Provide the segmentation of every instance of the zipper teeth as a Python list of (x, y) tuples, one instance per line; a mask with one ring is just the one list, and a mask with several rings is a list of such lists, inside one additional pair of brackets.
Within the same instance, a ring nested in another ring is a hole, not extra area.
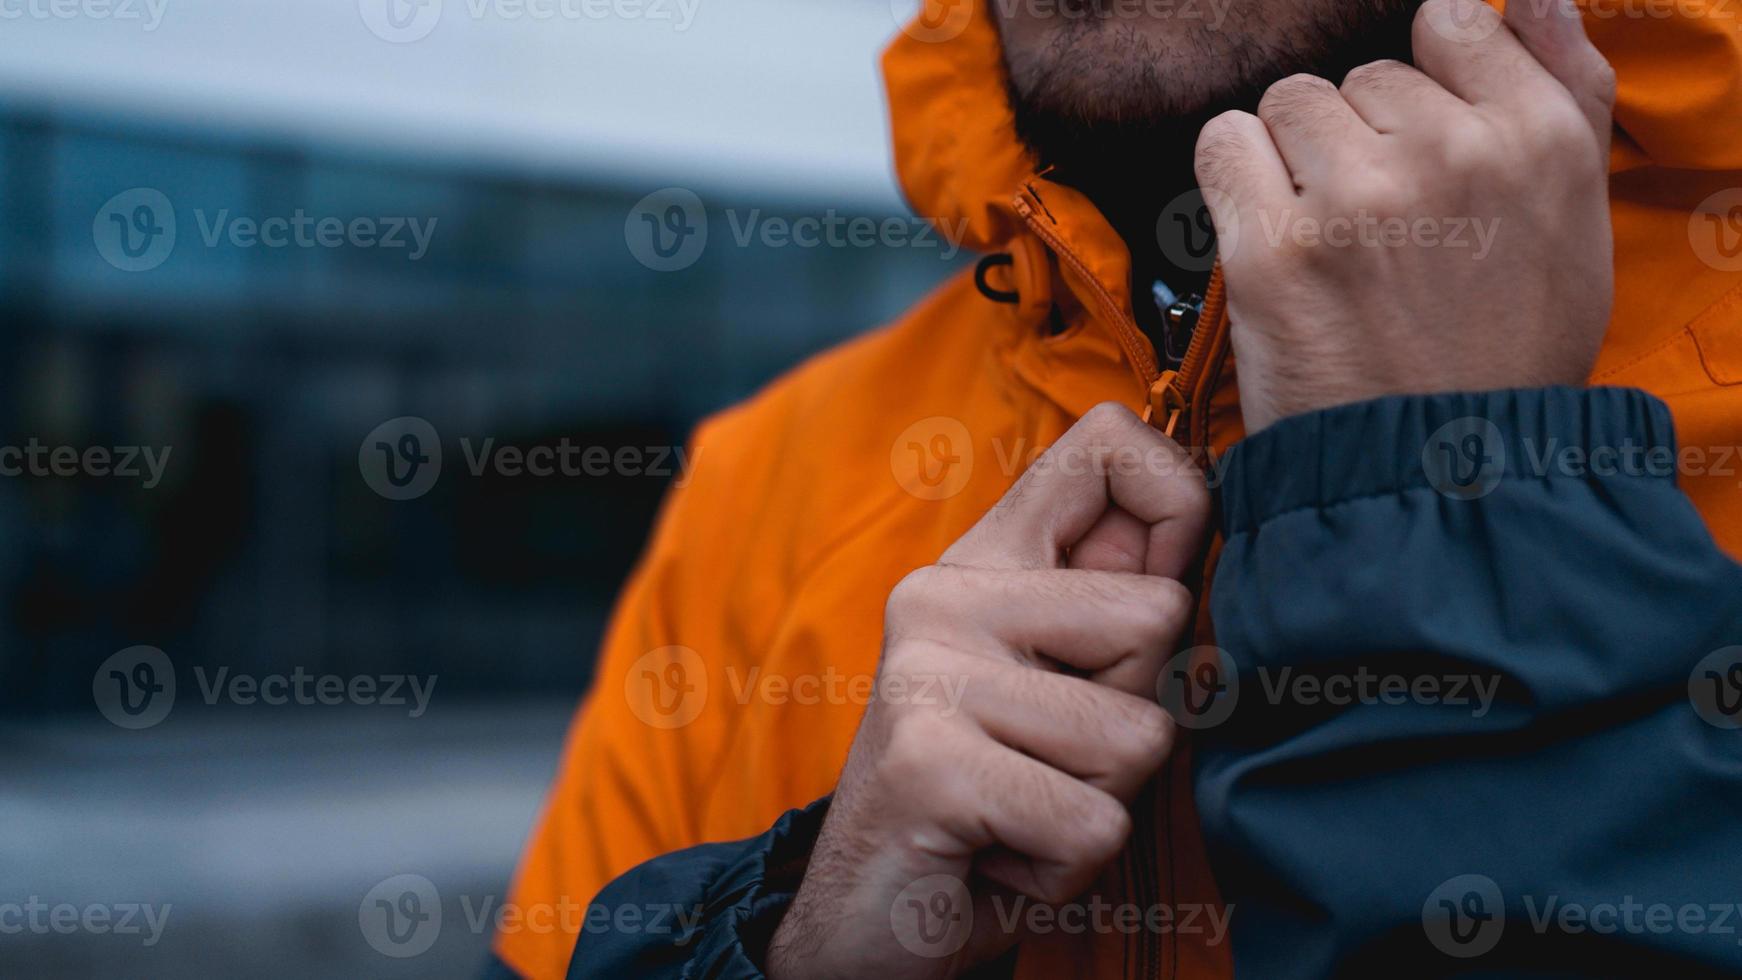
[[(1091, 288), (1103, 312), (1115, 327), (1116, 337), (1142, 383), (1144, 390), (1148, 390), (1162, 375), (1155, 354), (1143, 337), (1134, 320), (1126, 315), (1116, 300), (1087, 267), (1054, 233), (1040, 222), (1024, 196), (1019, 194), (1015, 201), (1015, 206), (1029, 228), (1049, 245), (1053, 251), (1071, 266)], [(1188, 346), (1187, 357), (1197, 340), (1194, 335), (1194, 343)]]
[(1220, 265), (1213, 267), (1197, 323), (1178, 372), (1178, 381), (1184, 394), (1190, 395), (1197, 385), (1198, 375), (1207, 356), (1207, 348), (1211, 346), (1209, 336), (1217, 332), (1224, 302), (1224, 292)]

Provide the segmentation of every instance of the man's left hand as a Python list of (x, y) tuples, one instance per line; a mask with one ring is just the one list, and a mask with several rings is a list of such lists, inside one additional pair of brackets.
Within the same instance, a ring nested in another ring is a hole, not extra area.
[(1289, 415), (1385, 395), (1581, 383), (1588, 376), (1609, 320), (1613, 294), (1612, 245), (1607, 196), (1607, 166), (1615, 82), (1612, 70), (1586, 37), (1578, 12), (1567, 0), (1510, 0), (1505, 18), (1477, 0), (1426, 0), (1412, 29), (1416, 68), (1392, 61), (1357, 67), (1339, 87), (1323, 79), (1299, 74), (1271, 85), (1256, 113), (1227, 112), (1204, 126), (1196, 151), (1196, 171), (1219, 232), (1242, 406), (1249, 433)]

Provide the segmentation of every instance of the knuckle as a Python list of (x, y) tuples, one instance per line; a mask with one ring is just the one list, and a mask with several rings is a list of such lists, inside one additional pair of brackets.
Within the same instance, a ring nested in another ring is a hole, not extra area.
[(1042, 904), (1057, 906), (1069, 903), (1077, 896), (1087, 875), (1073, 867), (1038, 872), (1035, 879), (1035, 894), (1029, 897)]
[(1130, 834), (1132, 825), (1131, 817), (1123, 805), (1111, 796), (1097, 791), (1073, 818), (1076, 827), (1066, 842), (1068, 864), (1082, 871), (1091, 872), (1098, 869), (1119, 852)]
[(1158, 619), (1158, 628), (1169, 636), (1179, 629), (1192, 612), (1195, 605), (1195, 595), (1182, 583), (1173, 579), (1157, 578), (1153, 586), (1155, 597), (1151, 604)]
[(1618, 89), (1618, 75), (1612, 64), (1599, 53), (1594, 53), (1593, 63), (1590, 80), (1588, 84), (1593, 97), (1606, 107), (1613, 108), (1616, 101)]
[(1274, 83), (1266, 90), (1259, 104), (1258, 116), (1271, 126), (1282, 123), (1311, 129), (1333, 118), (1337, 108), (1329, 104), (1333, 100), (1341, 101), (1341, 96), (1336, 86), (1322, 77), (1302, 73), (1289, 76)]
[(1169, 753), (1175, 736), (1175, 723), (1171, 715), (1155, 701), (1143, 700), (1136, 711), (1130, 725), (1130, 730), (1144, 764), (1152, 766), (1158, 765)]
[(1172, 503), (1174, 513), (1177, 517), (1199, 524), (1207, 523), (1213, 509), (1213, 503), (1204, 472), (1190, 456), (1182, 451), (1180, 455), (1181, 464), (1173, 475), (1177, 485), (1173, 488), (1178, 497)]
[(1125, 607), (1131, 616), (1139, 647), (1147, 648), (1159, 645), (1179, 630), (1190, 611), (1191, 597), (1189, 590), (1175, 580), (1145, 575), (1137, 584), (1139, 592)]
[(1109, 401), (1100, 403), (1092, 407), (1082, 416), (1077, 425), (1089, 434), (1102, 437), (1111, 436), (1126, 429), (1134, 417), (1129, 409), (1118, 403)]
[(1488, 38), (1498, 28), (1501, 14), (1488, 4), (1479, 0), (1426, 0), (1417, 10), (1412, 26), (1412, 40), (1418, 53), (1424, 45), (1448, 42), (1470, 43)]
[[(1340, 215), (1353, 215), (1365, 210), (1383, 218), (1408, 214), (1419, 202), (1419, 196), (1411, 181), (1392, 168), (1369, 164), (1356, 169), (1349, 180), (1338, 185), (1337, 191), (1332, 194), (1334, 212)], [(1336, 249), (1316, 249), (1317, 257), (1326, 262), (1341, 261), (1334, 254)]]
[(928, 789), (947, 766), (940, 766), (940, 760), (946, 759), (950, 741), (941, 726), (922, 716), (909, 714), (894, 723), (878, 757), (876, 768), (879, 781), (886, 792), (900, 794), (902, 798), (933, 799), (937, 795)]
[(1106, 735), (1111, 773), (1123, 783), (1137, 777), (1145, 777), (1155, 770), (1165, 758), (1172, 741), (1172, 719), (1157, 702), (1126, 694), (1117, 708), (1106, 713), (1104, 719), (1110, 730)]
[(1394, 59), (1382, 59), (1355, 67), (1347, 73), (1340, 91), (1346, 92), (1356, 89), (1378, 92), (1388, 92), (1398, 88), (1409, 68), (1401, 62)]
[(1297, 73), (1285, 77), (1273, 83), (1268, 87), (1260, 101), (1260, 115), (1270, 112), (1285, 112), (1298, 108), (1304, 103), (1315, 102), (1336, 91), (1335, 87), (1327, 80), (1321, 77), (1305, 73)]
[(1464, 173), (1482, 171), (1501, 164), (1502, 141), (1486, 123), (1474, 115), (1467, 114), (1461, 116), (1441, 130), (1439, 144), (1443, 164), (1453, 172)]
[(941, 584), (938, 566), (926, 566), (907, 573), (892, 589), (886, 601), (885, 612), (886, 621), (896, 621), (908, 618), (929, 605)]
[(1527, 163), (1571, 167), (1587, 162), (1607, 165), (1605, 160), (1596, 162), (1590, 122), (1571, 96), (1547, 101), (1538, 108), (1525, 141)]
[(1242, 135), (1246, 113), (1236, 110), (1227, 110), (1212, 118), (1201, 128), (1195, 147), (1194, 156), (1199, 172), (1205, 183), (1218, 186), (1227, 176), (1233, 161), (1239, 159), (1244, 152), (1245, 141)]

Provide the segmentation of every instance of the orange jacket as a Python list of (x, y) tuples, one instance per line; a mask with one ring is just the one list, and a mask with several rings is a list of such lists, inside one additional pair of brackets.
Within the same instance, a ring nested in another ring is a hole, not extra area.
[[(917, 29), (898, 38), (884, 57), (899, 175), (915, 212), (954, 229), (965, 220), (969, 247), (1012, 254), (1006, 286), (1021, 297), (1013, 306), (987, 301), (966, 274), (947, 283), (899, 322), (809, 361), (743, 404), (706, 421), (695, 436), (698, 464), (687, 487), (673, 493), (613, 618), (592, 690), (573, 724), (558, 778), (522, 860), (510, 901), (524, 909), (586, 903), (610, 880), (650, 857), (703, 842), (748, 837), (831, 790), (849, 747), (878, 658), (884, 597), (905, 572), (931, 562), (1001, 496), (1027, 463), (1093, 404), (1112, 399), (1144, 412), (1184, 444), (1224, 450), (1242, 435), (1219, 287), (1213, 282), (1196, 340), (1178, 376), (1159, 378), (1153, 349), (1132, 320), (1127, 249), (1083, 195), (1038, 177), (1012, 130), (995, 27), (981, 4), (953, 38)], [(1584, 0), (1590, 32), (1620, 75), (1612, 185), (1617, 272), (1614, 320), (1591, 381), (1644, 388), (1671, 406), (1684, 452), (1682, 483), (1724, 549), (1742, 557), (1742, 407), (1742, 39), (1742, 15), (1729, 0), (1677, 0), (1676, 7), (1623, 0)], [(1109, 881), (1139, 902), (1176, 904), (1217, 900), (1191, 805), (1189, 767), (1176, 756)], [(1018, 974), (1216, 978), (1231, 974), (1229, 950), (1202, 937), (1110, 935), (1031, 940), (1022, 950)], [(522, 930), (497, 935), (496, 953), (520, 974), (539, 980), (562, 978), (575, 943), (574, 932)], [(1056, 305), (1067, 329), (1053, 336), (1047, 320)]]

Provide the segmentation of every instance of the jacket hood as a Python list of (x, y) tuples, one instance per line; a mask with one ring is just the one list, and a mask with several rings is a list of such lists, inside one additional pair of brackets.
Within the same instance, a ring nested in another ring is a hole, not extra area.
[[(985, 251), (1007, 243), (1022, 225), (1011, 206), (1014, 194), (1033, 173), (1033, 161), (1017, 138), (1006, 92), (1000, 42), (991, 6), (986, 0), (926, 0), (920, 16), (906, 26), (885, 53), (883, 64), (890, 103), (896, 171), (914, 212), (944, 226), (965, 228), (965, 246)], [(1701, 170), (1742, 170), (1742, 6), (1735, 0), (1579, 0), (1591, 37), (1618, 72), (1617, 137), (1611, 167), (1618, 172), (1649, 167)]]

